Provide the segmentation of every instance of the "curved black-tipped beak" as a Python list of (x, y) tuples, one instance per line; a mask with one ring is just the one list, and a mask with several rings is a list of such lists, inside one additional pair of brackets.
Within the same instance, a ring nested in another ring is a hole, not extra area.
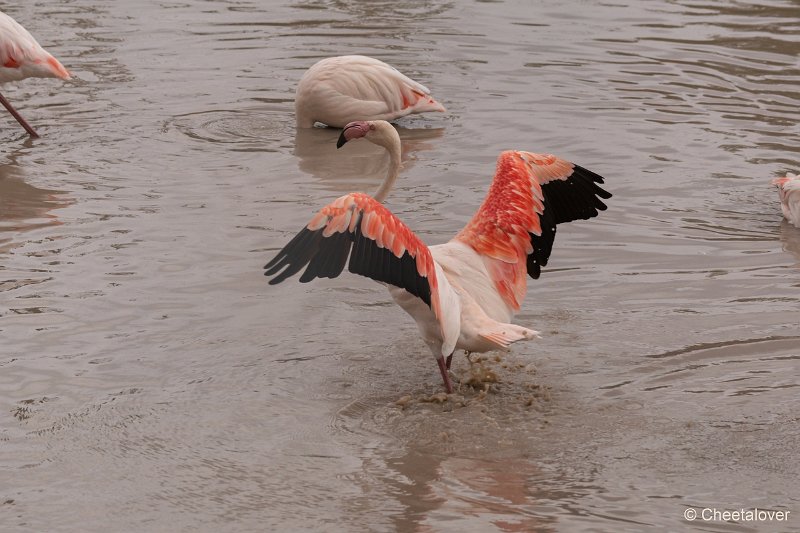
[(337, 149), (341, 147), (350, 140), (365, 137), (369, 130), (374, 129), (371, 123), (363, 121), (354, 121), (345, 125), (337, 141)]
[(345, 131), (347, 130), (342, 130), (342, 131), (337, 141), (337, 149), (342, 147), (348, 140), (345, 136)]

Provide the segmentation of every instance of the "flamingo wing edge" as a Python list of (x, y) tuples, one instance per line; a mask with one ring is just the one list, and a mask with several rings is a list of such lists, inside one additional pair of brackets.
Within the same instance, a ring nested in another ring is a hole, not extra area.
[(433, 312), (441, 328), (443, 341), (442, 352), (447, 356), (454, 350), (460, 330), (460, 300), (425, 243), (384, 206), (366, 194), (352, 193), (336, 200), (324, 208), (282, 249), (264, 267), (266, 276), (274, 276), (268, 284), (275, 285), (305, 269), (299, 280), (304, 283), (317, 278), (334, 278), (339, 276), (346, 266), (350, 272), (403, 289), (422, 300)]

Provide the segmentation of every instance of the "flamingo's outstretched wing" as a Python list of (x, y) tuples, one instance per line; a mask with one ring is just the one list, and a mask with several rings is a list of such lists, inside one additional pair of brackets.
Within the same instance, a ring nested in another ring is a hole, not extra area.
[(521, 151), (505, 151), (499, 155), (496, 173), (487, 195), (478, 211), (456, 238), (470, 245), (483, 256), (500, 293), (512, 308), (519, 309), (525, 290), (525, 272), (534, 279), (539, 277), (541, 268), (546, 265), (555, 239), (556, 225), (578, 219), (589, 219), (607, 208), (601, 199), (608, 199), (612, 195), (599, 186), (604, 181), (602, 177), (584, 168), (549, 154), (538, 154)]
[(426, 245), (404, 224), (384, 206), (368, 195), (360, 193), (352, 193), (339, 198), (322, 209), (265, 267), (265, 275), (274, 276), (269, 283), (277, 284), (305, 268), (299, 282), (308, 282), (318, 277), (336, 278), (343, 271), (346, 263), (350, 272), (401, 288), (418, 297), (431, 308), (439, 323), (444, 341), (442, 355), (451, 355), (460, 333), (460, 300)]
[[(354, 120), (392, 120), (409, 114), (430, 111), (445, 111), (444, 107), (432, 97), (428, 88), (403, 74), (393, 67), (379, 60), (365, 56), (351, 55), (324, 59), (312, 66), (299, 81), (295, 103), (299, 121), (316, 120), (335, 127), (341, 127)], [(301, 124), (306, 128), (310, 124)]]
[[(522, 158), (526, 159), (534, 178), (541, 186), (544, 207), (540, 224), (542, 231), (538, 234), (531, 232), (530, 237), (534, 252), (527, 257), (528, 274), (535, 279), (539, 278), (541, 266), (546, 266), (553, 244), (556, 230), (555, 225), (580, 219), (588, 219), (596, 216), (607, 207), (601, 199), (609, 199), (612, 195), (598, 185), (604, 183), (603, 177), (589, 170), (549, 154), (538, 154), (527, 152), (520, 152)], [(548, 226), (549, 221), (552, 232), (543, 231)]]

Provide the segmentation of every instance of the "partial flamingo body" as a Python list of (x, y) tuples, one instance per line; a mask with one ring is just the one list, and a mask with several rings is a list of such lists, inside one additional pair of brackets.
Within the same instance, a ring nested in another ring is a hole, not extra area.
[(800, 175), (787, 174), (785, 177), (773, 179), (772, 184), (777, 186), (783, 215), (795, 227), (800, 228)]
[(377, 59), (358, 55), (350, 55), (327, 58), (316, 63), (303, 75), (297, 87), (295, 103), (297, 126), (301, 128), (311, 128), (317, 121), (333, 127), (341, 128), (353, 120), (394, 120), (410, 114), (434, 111), (444, 112), (445, 108), (432, 97), (428, 88), (404, 75), (393, 67)]
[[(30, 77), (54, 77), (64, 79), (70, 79), (70, 74), (57, 59), (41, 47), (29, 32), (12, 18), (4, 13), (0, 12), (0, 83), (20, 80)], [(38, 137), (37, 133), (13, 107), (6, 98), (0, 95), (0, 102), (25, 129), (33, 137)]]
[(389, 174), (374, 198), (362, 193), (352, 193), (341, 197), (322, 209), (265, 267), (271, 285), (278, 283), (306, 268), (299, 280), (306, 283), (317, 277), (336, 278), (347, 265), (349, 271), (387, 284), (394, 300), (415, 319), (422, 337), (436, 358), (447, 393), (453, 392), (448, 370), (451, 356), (456, 349), (477, 352), (507, 349), (513, 342), (538, 338), (537, 331), (509, 323), (522, 304), (527, 288), (527, 277), (538, 278), (551, 253), (557, 224), (595, 216), (607, 207), (600, 198), (608, 199), (612, 195), (598, 186), (604, 181), (601, 176), (554, 156), (520, 151), (505, 151), (500, 154), (494, 179), (484, 202), (462, 231), (447, 243), (428, 247), (382, 203), (398, 174), (400, 142), (394, 127), (382, 120), (349, 123), (340, 136), (339, 144), (362, 137), (388, 149), (392, 162)]

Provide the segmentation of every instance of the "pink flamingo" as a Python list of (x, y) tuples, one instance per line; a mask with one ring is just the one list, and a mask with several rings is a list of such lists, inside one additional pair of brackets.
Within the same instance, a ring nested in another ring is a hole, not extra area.
[(377, 59), (359, 55), (349, 55), (323, 59), (312, 66), (302, 77), (297, 88), (295, 102), (297, 127), (310, 129), (317, 121), (332, 127), (341, 128), (351, 120), (393, 120), (411, 114), (433, 111), (444, 112), (445, 108), (432, 97), (426, 87), (402, 74), (393, 67)]
[(448, 243), (428, 247), (405, 225), (382, 204), (397, 177), (400, 165), (400, 138), (389, 122), (379, 121), (355, 121), (346, 125), (338, 140), (338, 147), (353, 139), (364, 138), (389, 150), (391, 164), (388, 174), (373, 198), (363, 193), (353, 193), (342, 196), (325, 207), (265, 266), (267, 276), (274, 276), (269, 283), (277, 284), (305, 268), (299, 282), (308, 282), (315, 278), (335, 278), (341, 273), (349, 257), (349, 271), (387, 284), (392, 298), (416, 320), (423, 339), (435, 356), (447, 393), (453, 390), (448, 373), (454, 349), (478, 352), (507, 349), (511, 343), (538, 337), (538, 332), (509, 322), (525, 297), (527, 276), (537, 279), (551, 252), (557, 224), (595, 216), (607, 207), (599, 198), (608, 199), (612, 195), (598, 186), (604, 180), (601, 176), (554, 156), (520, 151), (503, 151), (498, 158), (496, 173), (487, 195), (477, 212), (464, 228)]
[[(65, 80), (70, 79), (70, 74), (57, 59), (41, 47), (29, 32), (12, 18), (4, 13), (0, 12), (0, 83), (20, 80), (30, 77), (57, 77)], [(40, 137), (23, 117), (18, 113), (4, 96), (0, 93), (0, 102), (23, 127), (31, 137)]]
[(786, 176), (772, 180), (772, 184), (777, 186), (783, 215), (788, 221), (796, 227), (800, 229), (800, 175), (787, 174)]

